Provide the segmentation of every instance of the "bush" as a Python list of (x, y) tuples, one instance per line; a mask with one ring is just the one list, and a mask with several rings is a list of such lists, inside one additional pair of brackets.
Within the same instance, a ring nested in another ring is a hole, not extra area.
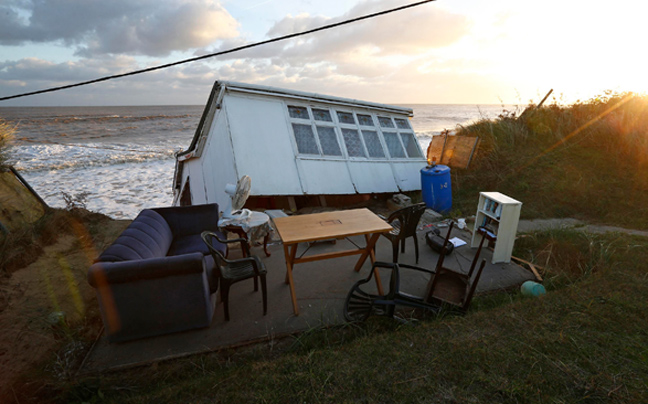
[(13, 139), (13, 135), (15, 131), (15, 126), (11, 126), (4, 120), (0, 119), (0, 167), (5, 167), (8, 159), (8, 152), (10, 144)]
[(505, 113), (495, 120), (484, 119), (459, 131), (458, 135), (477, 136), (481, 139), (478, 153), (468, 170), (453, 170), (454, 206), (465, 214), (472, 214), (480, 191), (499, 191), (523, 202), (522, 216), (527, 219), (538, 218), (573, 217), (587, 221), (639, 228), (648, 226), (648, 154), (648, 96), (634, 93), (619, 93), (607, 92), (601, 96), (569, 105), (550, 104), (537, 108), (531, 105), (521, 116)]

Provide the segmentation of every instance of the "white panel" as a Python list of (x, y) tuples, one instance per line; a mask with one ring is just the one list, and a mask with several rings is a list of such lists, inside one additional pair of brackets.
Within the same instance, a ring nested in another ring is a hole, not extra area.
[(229, 133), (227, 118), (227, 114), (222, 110), (216, 114), (216, 121), (211, 128), (202, 158), (202, 167), (205, 178), (204, 182), (206, 191), (207, 202), (211, 203), (216, 202), (221, 210), (228, 204), (229, 197), (224, 191), (226, 183), (236, 183), (238, 179), (234, 164), (234, 158)]
[(227, 104), (226, 109), (238, 176), (247, 175), (251, 177), (251, 195), (295, 195), (303, 193), (297, 169), (292, 141), (292, 133), (288, 126), (284, 104), (280, 101), (250, 98), (237, 95), (227, 94), (223, 102)]
[(297, 162), (300, 172), (302, 180), (302, 185), (305, 193), (314, 195), (323, 194), (352, 194), (356, 192), (350, 176), (346, 161), (320, 160), (316, 160), (298, 159)]
[(200, 163), (198, 159), (191, 160), (185, 161), (184, 169), (189, 177), (190, 181), (190, 188), (192, 199), (192, 204), (204, 204), (206, 199), (203, 178), (202, 168)]
[(408, 191), (421, 190), (421, 177), (420, 170), (426, 166), (426, 160), (420, 160), (422, 161), (410, 162), (393, 162), (394, 171), (399, 188), (403, 191)]
[(369, 193), (396, 192), (399, 190), (395, 181), (393, 172), (389, 162), (369, 162), (363, 161), (353, 162), (349, 162), (349, 167), (356, 189), (358, 193)]

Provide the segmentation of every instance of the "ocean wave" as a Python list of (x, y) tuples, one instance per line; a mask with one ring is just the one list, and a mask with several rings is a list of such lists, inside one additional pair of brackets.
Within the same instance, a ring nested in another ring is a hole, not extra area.
[(108, 166), (127, 163), (141, 163), (159, 160), (166, 160), (173, 159), (175, 154), (179, 149), (160, 147), (142, 147), (136, 150), (127, 145), (115, 145), (107, 146), (103, 144), (68, 145), (59, 144), (33, 145), (13, 146), (10, 150), (8, 163), (12, 165), (19, 171), (34, 171), (57, 170), (85, 167)]

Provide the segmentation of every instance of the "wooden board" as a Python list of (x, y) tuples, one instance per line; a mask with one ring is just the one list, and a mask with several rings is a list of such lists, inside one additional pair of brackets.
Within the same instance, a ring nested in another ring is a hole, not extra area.
[(438, 163), (457, 168), (468, 168), (473, 156), (476, 153), (479, 141), (479, 137), (473, 137), (450, 135), (446, 133), (439, 136), (434, 136), (431, 141), (427, 151), (428, 162), (434, 160)]

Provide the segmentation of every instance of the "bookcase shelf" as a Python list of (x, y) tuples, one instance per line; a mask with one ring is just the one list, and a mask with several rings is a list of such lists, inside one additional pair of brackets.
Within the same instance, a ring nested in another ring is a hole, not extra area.
[(512, 252), (516, 235), (522, 203), (516, 200), (498, 192), (480, 192), (480, 196), (475, 219), (475, 229), (471, 241), (471, 247), (477, 247), (481, 240), (481, 235), (477, 233), (476, 229), (482, 226), (489, 230), (497, 236), (493, 253), (492, 263), (506, 263), (510, 262)]

